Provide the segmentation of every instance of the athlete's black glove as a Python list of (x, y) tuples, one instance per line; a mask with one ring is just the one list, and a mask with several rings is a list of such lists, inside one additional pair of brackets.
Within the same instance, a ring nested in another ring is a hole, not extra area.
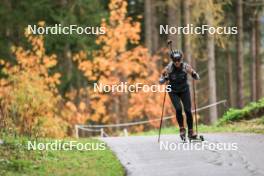
[(168, 82), (168, 75), (162, 76), (164, 75), (162, 75), (159, 80), (159, 83), (162, 84), (164, 84), (167, 80)]
[(164, 69), (162, 72), (161, 76), (159, 80), (159, 83), (162, 84), (164, 84), (167, 80), (168, 82), (168, 73), (167, 69)]
[(192, 76), (195, 80), (199, 80), (200, 78), (199, 74), (194, 71), (192, 72)]

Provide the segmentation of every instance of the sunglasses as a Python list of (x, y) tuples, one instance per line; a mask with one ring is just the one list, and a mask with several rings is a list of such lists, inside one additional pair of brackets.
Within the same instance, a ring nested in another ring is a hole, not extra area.
[(172, 61), (175, 62), (181, 62), (181, 59), (179, 58), (173, 58)]

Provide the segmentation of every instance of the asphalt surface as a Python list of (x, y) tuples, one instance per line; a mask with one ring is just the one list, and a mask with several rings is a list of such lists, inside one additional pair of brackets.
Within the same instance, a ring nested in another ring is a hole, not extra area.
[[(157, 141), (157, 136), (142, 136), (118, 137), (100, 138), (112, 149), (126, 169), (127, 175), (132, 176), (192, 176), (221, 176), (225, 175), (232, 176), (264, 176), (264, 135), (254, 134), (226, 133), (219, 133), (217, 134), (204, 134), (206, 142), (202, 143), (200, 142), (182, 143), (177, 135), (162, 135), (160, 145)], [(195, 145), (199, 146), (194, 150)], [(217, 143), (218, 148), (215, 147)]]

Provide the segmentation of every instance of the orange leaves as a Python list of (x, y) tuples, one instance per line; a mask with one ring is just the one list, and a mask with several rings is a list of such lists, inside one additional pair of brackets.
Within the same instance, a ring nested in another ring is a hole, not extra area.
[(0, 65), (5, 65), (6, 62), (5, 61), (1, 59), (0, 61)]
[(19, 133), (40, 136), (60, 137), (64, 136), (68, 122), (67, 122), (61, 118), (64, 110), (64, 109), (57, 110), (60, 108), (62, 101), (58, 91), (57, 86), (60, 82), (60, 74), (58, 73), (49, 74), (49, 69), (57, 65), (57, 60), (56, 55), (52, 55), (50, 56), (46, 55), (44, 45), (44, 40), (43, 36), (34, 36), (31, 34), (27, 33), (26, 36), (32, 47), (29, 51), (21, 47), (17, 47), (13, 46), (11, 49), (16, 58), (17, 64), (13, 65), (7, 62), (0, 61), (3, 66), (2, 72), (8, 77), (5, 79), (0, 81), (1, 102), (6, 109), (6, 117), (10, 118), (18, 130)]
[(59, 78), (61, 77), (60, 73), (56, 73), (53, 75), (53, 79), (54, 83), (58, 85), (60, 82)]
[(38, 24), (40, 26), (45, 26), (45, 21), (39, 21)]
[(80, 110), (83, 111), (86, 109), (86, 106), (84, 102), (80, 102), (79, 107)]
[(110, 23), (118, 22), (124, 20), (127, 12), (127, 2), (123, 0), (111, 0), (110, 5), (109, 3), (110, 17)]
[(68, 101), (63, 108), (62, 117), (63, 115), (64, 120), (65, 120), (69, 123), (73, 125), (77, 124), (81, 124), (85, 123), (89, 116), (88, 115), (88, 110), (85, 103), (84, 102), (80, 102), (78, 106), (77, 106), (70, 101)]
[(0, 79), (0, 86), (2, 87), (7, 85), (8, 83), (9, 82), (5, 79)]
[(90, 61), (84, 61), (79, 64), (79, 69), (83, 71), (84, 71), (85, 76), (87, 77), (91, 77), (93, 73), (92, 70), (93, 69), (92, 64)]
[(77, 110), (76, 106), (71, 102), (67, 102), (66, 105), (71, 111), (76, 112)]
[(43, 62), (46, 68), (50, 68), (54, 67), (57, 63), (56, 56), (53, 55), (50, 57), (45, 56), (43, 59)]
[[(133, 47), (132, 49), (128, 49), (128, 44), (138, 44), (140, 40), (140, 22), (132, 22), (132, 18), (126, 17), (127, 13), (127, 2), (123, 0), (111, 0), (110, 5), (109, 3), (110, 15), (109, 21), (107, 24), (106, 20), (102, 20), (101, 26), (105, 27), (107, 31), (105, 35), (100, 35), (95, 42), (100, 45), (101, 49), (92, 53), (94, 59), (87, 59), (85, 52), (77, 53), (72, 59), (78, 63), (78, 67), (84, 74), (89, 81), (94, 81), (98, 84), (109, 85), (109, 86), (123, 82), (127, 82), (129, 84), (139, 83), (148, 84), (156, 84), (158, 79), (159, 75), (156, 63), (158, 58), (152, 57), (149, 55), (147, 49), (141, 46)], [(89, 121), (101, 123), (112, 123), (132, 121), (136, 121), (139, 119), (158, 118), (160, 114), (156, 112), (160, 110), (157, 107), (161, 101), (159, 94), (155, 93), (146, 93), (142, 92), (136, 93), (130, 93), (94, 92), (93, 85), (87, 89), (87, 94), (89, 97), (89, 102), (88, 106), (89, 112)], [(136, 130), (142, 130), (144, 126), (140, 126)]]
[(45, 122), (42, 120), (48, 121), (52, 121), (56, 118), (58, 118), (56, 112), (56, 107), (59, 99), (49, 90), (44, 80), (38, 75), (34, 75), (24, 70), (14, 75), (10, 75), (6, 81), (9, 83), (8, 86), (1, 86), (1, 90), (8, 89), (9, 91), (2, 97), (2, 101), (7, 109), (7, 117), (11, 118), (16, 126), (20, 133), (25, 134), (36, 135), (40, 135), (40, 131), (43, 136), (50, 136), (52, 135), (40, 130), (40, 129), (44, 129), (42, 125)]
[[(15, 56), (17, 61), (18, 65), (11, 66), (5, 65), (5, 67), (8, 73), (6, 74), (11, 74), (23, 72), (28, 72), (32, 74), (38, 75), (46, 81), (47, 86), (51, 87), (55, 87), (59, 82), (59, 78), (60, 76), (57, 72), (53, 75), (49, 75), (47, 70), (57, 65), (57, 60), (56, 55), (53, 55), (49, 56), (45, 54), (44, 41), (43, 36), (34, 36), (31, 34), (27, 34), (27, 38), (33, 48), (30, 50), (25, 50), (25, 49), (21, 47), (17, 47), (13, 46), (11, 49)], [(56, 93), (57, 91), (53, 92)]]
[(86, 52), (82, 51), (81, 51), (77, 53), (73, 56), (73, 60), (76, 61), (80, 62), (86, 59), (87, 55)]
[(102, 50), (103, 54), (107, 57), (118, 57), (118, 53), (127, 51), (126, 50), (126, 46), (128, 42), (130, 42), (134, 44), (138, 43), (140, 39), (140, 23), (138, 22), (132, 22), (132, 20), (130, 17), (126, 17), (127, 13), (127, 2), (123, 0), (111, 0), (110, 5), (109, 3), (110, 15), (110, 20), (108, 25), (103, 19), (101, 26), (104, 26), (107, 30), (106, 34), (104, 35), (99, 36), (96, 42), (98, 44), (103, 44)]
[(75, 54), (73, 57), (73, 61), (76, 61), (78, 63), (78, 67), (82, 72), (83, 70), (84, 75), (90, 80), (92, 80), (96, 79), (96, 78), (93, 73), (93, 63), (89, 60), (87, 60), (87, 55), (84, 51), (80, 51), (80, 52)]

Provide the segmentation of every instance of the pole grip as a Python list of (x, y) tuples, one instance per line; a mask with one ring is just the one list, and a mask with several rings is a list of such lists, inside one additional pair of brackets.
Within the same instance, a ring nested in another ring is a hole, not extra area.
[(172, 40), (168, 40), (167, 43), (170, 48), (171, 52), (172, 50)]

